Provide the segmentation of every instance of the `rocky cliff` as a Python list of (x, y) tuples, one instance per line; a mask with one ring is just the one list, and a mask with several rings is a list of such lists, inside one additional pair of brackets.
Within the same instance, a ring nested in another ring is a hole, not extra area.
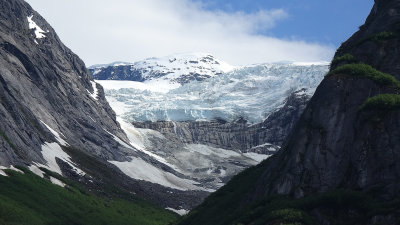
[[(0, 117), (0, 169), (18, 165), (28, 167), (39, 175), (44, 176), (39, 167), (47, 169), (85, 184), (88, 189), (101, 193), (105, 193), (107, 188), (113, 187), (136, 194), (164, 206), (178, 207), (182, 199), (191, 199), (184, 202), (199, 202), (202, 197), (194, 197), (202, 194), (180, 191), (168, 192), (169, 188), (145, 182), (135, 180), (121, 173), (110, 161), (129, 161), (133, 157), (140, 157), (150, 164), (151, 160), (145, 155), (137, 153), (135, 149), (128, 145), (129, 141), (116, 120), (115, 114), (106, 101), (102, 87), (94, 82), (90, 73), (86, 68), (82, 60), (63, 44), (51, 26), (23, 0), (3, 0), (0, 5)], [(159, 168), (164, 165), (155, 163)]]
[[(114, 113), (106, 102), (102, 88), (94, 83), (83, 62), (73, 53), (63, 45), (50, 25), (38, 14), (22, 1), (3, 1), (1, 5), (0, 36), (1, 56), (0, 61), (1, 89), (1, 111), (2, 119), (0, 125), (3, 134), (1, 164), (7, 166), (13, 164), (36, 162), (44, 163), (40, 156), (41, 145), (45, 142), (56, 142), (54, 136), (46, 126), (47, 125), (56, 132), (61, 134), (67, 143), (104, 158), (121, 157), (124, 150), (115, 151), (115, 142), (107, 131), (126, 141), (126, 137), (116, 122)], [(5, 141), (5, 135), (9, 141)]]
[(263, 122), (254, 124), (249, 124), (245, 119), (239, 119), (232, 121), (226, 121), (222, 119), (210, 121), (181, 121), (133, 122), (134, 127), (156, 130), (166, 136), (168, 140), (178, 142), (193, 144), (202, 144), (230, 150), (238, 150), (242, 152), (254, 152), (262, 154), (270, 155), (274, 153), (278, 150), (300, 117), (310, 97), (301, 90), (291, 94), (285, 101), (285, 105), (274, 112)]
[(281, 223), (316, 224), (400, 224), (399, 206), (400, 142), (400, 98), (399, 94), (400, 64), (398, 58), (400, 11), (400, 2), (395, 0), (376, 1), (373, 9), (365, 24), (347, 41), (339, 48), (332, 63), (330, 72), (320, 84), (292, 133), (279, 152), (258, 166), (250, 169), (235, 177), (226, 186), (206, 200), (203, 204), (181, 224), (277, 224)]

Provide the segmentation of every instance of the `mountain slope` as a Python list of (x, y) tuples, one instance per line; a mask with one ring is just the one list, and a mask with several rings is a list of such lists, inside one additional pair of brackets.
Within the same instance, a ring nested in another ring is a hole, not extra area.
[[(1, 5), (0, 37), (1, 55), (0, 59), (1, 89), (1, 109), (2, 118), (0, 128), (10, 141), (8, 142), (2, 139), (3, 144), (1, 156), (1, 164), (5, 166), (12, 164), (28, 163), (32, 161), (39, 163), (45, 163), (39, 154), (44, 141), (50, 143), (56, 142), (61, 145), (72, 145), (84, 149), (88, 152), (104, 157), (121, 157), (123, 149), (119, 151), (114, 150), (115, 141), (105, 141), (111, 139), (106, 130), (126, 141), (126, 137), (115, 119), (115, 115), (106, 101), (101, 86), (96, 85), (80, 59), (61, 43), (54, 30), (34, 11), (24, 1), (4, 1)], [(65, 142), (56, 141), (54, 133), (58, 133)], [(95, 142), (101, 137), (107, 138), (103, 143)], [(99, 146), (103, 146), (102, 152), (98, 152)], [(42, 33), (37, 31), (42, 29)]]
[[(4, 225), (13, 224), (28, 224), (32, 225), (53, 224), (63, 224), (67, 225), (74, 224), (96, 225), (101, 224), (140, 224), (145, 225), (168, 224), (176, 219), (179, 215), (157, 208), (152, 205), (137, 199), (106, 199), (98, 197), (86, 191), (77, 184), (69, 182), (68, 189), (53, 184), (49, 181), (40, 178), (28, 170), (24, 169), (23, 173), (7, 170), (7, 177), (0, 176), (0, 224)], [(57, 177), (66, 182), (67, 180)]]
[(283, 223), (308, 224), (400, 224), (399, 200), (400, 148), (400, 118), (399, 95), (400, 81), (398, 48), (400, 41), (398, 37), (400, 17), (400, 2), (393, 0), (377, 0), (370, 15), (360, 30), (341, 46), (332, 62), (331, 71), (324, 79), (317, 89), (292, 133), (279, 152), (259, 165), (248, 170), (235, 177), (224, 187), (209, 197), (180, 224), (279, 224)]
[[(183, 206), (190, 208), (199, 203), (206, 193), (202, 191), (175, 190), (156, 184), (135, 179), (126, 175), (111, 162), (130, 162), (134, 164), (133, 159), (142, 160), (145, 165), (150, 165), (156, 168), (162, 176), (168, 175), (169, 167), (158, 162), (129, 145), (129, 140), (117, 121), (115, 114), (106, 101), (102, 87), (95, 82), (81, 59), (65, 46), (64, 46), (51, 26), (23, 0), (3, 0), (0, 5), (0, 116), (0, 174), (7, 168), (18, 165), (29, 168), (43, 178), (48, 179), (39, 168), (44, 168), (82, 184), (89, 190), (103, 196), (114, 196), (124, 191), (158, 204), (159, 206), (176, 208)], [(186, 181), (184, 176), (176, 173), (169, 176)]]

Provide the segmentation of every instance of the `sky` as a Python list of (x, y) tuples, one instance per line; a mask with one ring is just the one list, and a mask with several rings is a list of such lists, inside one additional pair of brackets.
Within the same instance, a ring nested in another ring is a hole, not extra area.
[(132, 62), (151, 57), (160, 57), (178, 53), (202, 52), (209, 53), (233, 65), (245, 65), (259, 63), (286, 61), (330, 61), (336, 49), (363, 24), (373, 5), (373, 0), (233, 0), (94, 0), (25, 0), (52, 25), (63, 42), (83, 59), (87, 65), (109, 63), (117, 61)]

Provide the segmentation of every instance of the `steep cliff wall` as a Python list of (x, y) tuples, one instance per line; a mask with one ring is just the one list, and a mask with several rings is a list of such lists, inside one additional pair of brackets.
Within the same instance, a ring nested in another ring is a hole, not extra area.
[(364, 26), (339, 48), (332, 63), (331, 70), (317, 89), (292, 133), (279, 152), (259, 165), (246, 171), (234, 178), (224, 187), (214, 194), (181, 224), (280, 224), (284, 223), (309, 224), (400, 224), (399, 206), (400, 172), (400, 95), (400, 64), (398, 58), (400, 11), (400, 2), (395, 0), (375, 1), (375, 5)]

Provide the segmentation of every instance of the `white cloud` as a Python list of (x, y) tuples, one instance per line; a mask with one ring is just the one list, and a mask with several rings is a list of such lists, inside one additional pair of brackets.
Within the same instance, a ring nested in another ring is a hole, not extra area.
[(236, 65), (286, 60), (299, 61), (310, 61), (329, 60), (333, 53), (333, 47), (314, 44), (296, 40), (282, 40), (257, 34), (275, 26), (279, 20), (285, 19), (288, 15), (283, 9), (264, 10), (250, 14), (242, 12), (227, 13), (220, 11), (206, 11), (201, 4), (186, 0), (84, 0), (27, 0), (37, 11), (43, 15), (56, 30), (63, 42), (79, 55), (88, 65), (102, 63), (109, 63), (115, 61), (127, 61), (131, 62), (154, 56), (163, 56), (175, 53), (190, 52), (208, 52), (223, 60)]

